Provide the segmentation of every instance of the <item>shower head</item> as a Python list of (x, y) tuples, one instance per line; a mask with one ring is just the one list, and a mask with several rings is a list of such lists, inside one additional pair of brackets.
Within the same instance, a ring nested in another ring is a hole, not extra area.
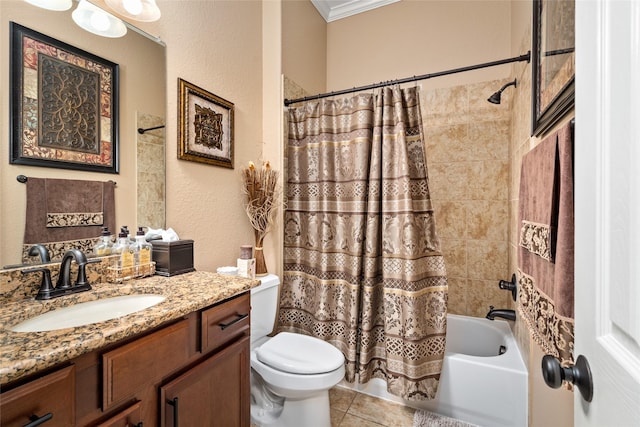
[(491, 95), (487, 100), (489, 102), (495, 104), (500, 104), (501, 102), (501, 95), (504, 90), (508, 87), (513, 85), (513, 86), (517, 87), (517, 79), (514, 79), (514, 81), (507, 83), (501, 87), (498, 91)]

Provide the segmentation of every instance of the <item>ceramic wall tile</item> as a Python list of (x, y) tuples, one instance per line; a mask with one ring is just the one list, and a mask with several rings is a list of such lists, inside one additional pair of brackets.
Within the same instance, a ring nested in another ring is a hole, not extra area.
[(508, 181), (510, 168), (508, 160), (498, 161), (480, 161), (470, 163), (468, 187), (469, 195), (469, 199), (476, 200), (507, 200), (509, 191), (508, 186)]
[(456, 201), (446, 200), (432, 200), (433, 207), (436, 217), (436, 228), (438, 235), (441, 239), (461, 239), (465, 237), (467, 220), (466, 215), (466, 208), (464, 204)]
[(462, 123), (466, 122), (465, 115), (469, 111), (468, 94), (466, 86), (458, 86), (450, 88), (440, 88), (427, 91), (425, 95), (425, 102), (421, 104), (425, 125), (429, 127)]
[(424, 131), (425, 135), (426, 155), (429, 164), (438, 163), (448, 163), (467, 160), (469, 159), (468, 150), (469, 152), (469, 125), (465, 123), (461, 124), (456, 124), (433, 127), (427, 126)]
[(466, 240), (454, 239), (442, 239), (441, 244), (442, 250), (446, 265), (447, 275), (449, 277), (467, 278), (467, 259)]
[(467, 302), (467, 279), (465, 278), (454, 277), (449, 275), (448, 278), (448, 285), (449, 289), (448, 296), (448, 312), (452, 314), (468, 315)]
[[(450, 282), (449, 297), (450, 312), (468, 315), (480, 312), (472, 307), (477, 304), (484, 310), (489, 300), (476, 299), (468, 300), (468, 279), (482, 279), (506, 273), (509, 262), (509, 193), (512, 182), (509, 164), (512, 152), (511, 139), (512, 135), (510, 106), (514, 104), (519, 88), (508, 88), (503, 94), (503, 101), (499, 106), (487, 102), (488, 97), (511, 79), (504, 79), (448, 88), (426, 90), (421, 93), (425, 131), (425, 145), (433, 204)], [(484, 266), (482, 261), (489, 255), (482, 251), (472, 256), (469, 243), (475, 247), (480, 242), (500, 246), (499, 256), (504, 258), (498, 262), (500, 272), (494, 271), (494, 267)], [(478, 265), (471, 268), (471, 261)]]
[(474, 122), (469, 124), (469, 149), (473, 151), (468, 160), (508, 160), (509, 156), (510, 122), (508, 118), (499, 120), (487, 122)]
[(489, 310), (489, 306), (494, 306), (495, 309), (511, 309), (510, 299), (512, 294), (503, 290), (498, 287), (498, 280), (469, 280), (468, 284), (469, 288), (468, 303), (470, 315), (478, 317), (485, 317)]
[(507, 277), (508, 261), (508, 246), (507, 242), (498, 242), (483, 240), (467, 240), (467, 261), (468, 277), (472, 279), (493, 280), (499, 280)]
[(432, 200), (466, 200), (469, 196), (469, 184), (471, 171), (466, 163), (461, 162), (455, 163), (438, 163), (429, 165), (429, 183)]
[[(157, 129), (137, 135), (137, 222), (137, 226), (142, 226), (154, 228), (165, 228), (165, 202), (166, 198), (165, 165), (165, 129)], [(149, 128), (164, 125), (164, 118), (144, 113), (137, 112), (137, 124), (139, 128)]]
[(497, 200), (472, 200), (465, 203), (466, 207), (467, 217), (466, 238), (474, 240), (479, 240), (508, 241), (509, 210), (507, 201)]

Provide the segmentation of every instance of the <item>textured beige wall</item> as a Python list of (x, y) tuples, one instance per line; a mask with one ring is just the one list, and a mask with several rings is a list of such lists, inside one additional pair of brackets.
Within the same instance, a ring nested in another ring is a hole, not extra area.
[[(281, 171), (280, 183), (284, 184), (285, 180), (283, 165), (284, 138), (283, 133), (283, 94), (282, 61), (283, 54), (282, 45), (282, 33), (279, 29), (283, 26), (282, 17), (282, 0), (273, 0), (263, 3), (262, 23), (263, 45), (263, 103), (262, 107), (263, 123), (263, 137), (262, 157), (270, 162), (275, 169)], [(267, 236), (264, 243), (265, 258), (270, 272), (277, 274), (281, 276), (282, 272), (283, 235), (281, 225), (283, 221), (283, 208), (277, 212), (274, 228)]]
[[(518, 79), (518, 89), (515, 93), (511, 114), (512, 125), (511, 129), (509, 154), (510, 160), (509, 207), (509, 271), (517, 271), (517, 253), (519, 230), (517, 223), (520, 174), (522, 159), (540, 140), (531, 136), (531, 64), (519, 63), (512, 66), (512, 75)], [(536, 343), (531, 339), (526, 325), (518, 319), (515, 325), (516, 337), (529, 372), (529, 426), (573, 426), (573, 393), (563, 388), (555, 390), (545, 385), (541, 372), (541, 361), (543, 353)], [(531, 49), (531, 22), (532, 4), (530, 0), (523, 2), (515, 2), (512, 17), (512, 35), (514, 48)]]
[[(26, 186), (16, 181), (16, 176), (20, 174), (33, 177), (116, 181), (116, 216), (118, 225), (128, 225), (130, 229), (137, 225), (136, 210), (136, 164), (137, 112), (165, 117), (165, 92), (156, 88), (164, 88), (165, 84), (163, 48), (144, 37), (130, 31), (123, 39), (109, 39), (92, 35), (75, 25), (70, 17), (71, 12), (53, 12), (31, 6), (21, 0), (1, 0), (0, 5), (0, 51), (3, 65), (0, 69), (0, 96), (3, 114), (0, 119), (0, 198), (0, 265), (20, 262), (24, 228), (24, 215), (26, 203)], [(120, 171), (118, 175), (9, 164), (9, 136), (10, 116), (8, 111), (11, 89), (9, 85), (9, 24), (10, 20), (102, 57), (120, 65)]]
[(289, 78), (295, 81), (311, 93), (318, 93), (326, 91), (327, 47), (327, 24), (310, 1), (286, 0), (282, 2), (282, 72)]
[[(163, 0), (157, 2), (164, 16), (153, 28), (167, 45), (167, 226), (173, 227), (181, 237), (195, 240), (194, 261), (196, 269), (214, 271), (219, 266), (236, 264), (240, 245), (253, 243), (253, 235), (241, 203), (241, 189), (240, 168), (246, 166), (250, 160), (256, 161), (261, 157), (263, 144), (262, 95), (262, 3), (255, 1), (190, 1), (182, 2)], [(177, 159), (178, 109), (177, 82), (179, 77), (233, 103), (235, 116), (234, 155), (235, 170)]]
[[(405, 0), (351, 17), (328, 23), (327, 40), (327, 90), (336, 90), (394, 79), (435, 72), (512, 57), (510, 47), (510, 1), (427, 1)], [(494, 80), (507, 77), (509, 73), (509, 66), (501, 66), (429, 80), (424, 83), (426, 87), (443, 87)]]

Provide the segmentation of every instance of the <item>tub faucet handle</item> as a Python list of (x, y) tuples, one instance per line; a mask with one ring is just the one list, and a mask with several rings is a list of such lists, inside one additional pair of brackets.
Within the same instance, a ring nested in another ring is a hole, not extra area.
[(503, 290), (506, 290), (511, 292), (513, 301), (517, 301), (517, 281), (516, 276), (517, 275), (513, 274), (510, 282), (505, 280), (500, 280), (498, 284), (499, 288)]

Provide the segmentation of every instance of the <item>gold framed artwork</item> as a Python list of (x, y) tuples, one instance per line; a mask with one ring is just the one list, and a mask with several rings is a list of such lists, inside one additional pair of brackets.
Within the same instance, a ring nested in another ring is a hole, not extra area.
[(11, 119), (10, 138), (11, 148), (10, 163), (27, 165), (111, 173), (119, 173), (118, 142), (118, 83), (119, 65), (11, 21), (10, 25), (11, 61), (10, 85), (11, 91)]
[(532, 135), (538, 136), (549, 130), (568, 112), (572, 109), (575, 103), (575, 4), (573, 0), (558, 1), (554, 0), (534, 0), (533, 5), (532, 96)]
[(178, 158), (186, 160), (204, 163), (233, 169), (234, 139), (234, 104), (195, 85), (179, 78), (178, 82), (179, 100), (179, 131)]

